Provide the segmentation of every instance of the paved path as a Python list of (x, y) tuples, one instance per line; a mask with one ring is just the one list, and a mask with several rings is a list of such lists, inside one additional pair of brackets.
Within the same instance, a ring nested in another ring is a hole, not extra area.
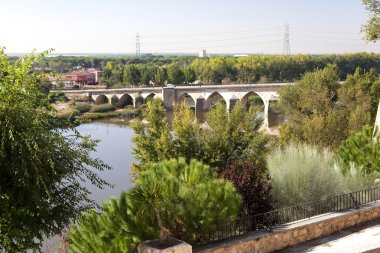
[(361, 252), (376, 253), (380, 253), (380, 219), (361, 225), (343, 230), (337, 233), (318, 239), (312, 240), (308, 242), (293, 246), (279, 251), (275, 251), (278, 253), (302, 253), (306, 252), (323, 253), (354, 253)]

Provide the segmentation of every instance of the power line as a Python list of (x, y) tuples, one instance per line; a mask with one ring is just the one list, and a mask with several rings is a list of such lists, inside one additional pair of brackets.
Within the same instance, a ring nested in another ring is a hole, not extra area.
[[(216, 46), (208, 47), (207, 46), (203, 48), (210, 50), (210, 49), (221, 48), (233, 47), (250, 45), (263, 44), (267, 44), (277, 42), (275, 43), (279, 43), (282, 41), (280, 40), (273, 40), (269, 41), (263, 41), (251, 43), (235, 44), (229, 44)], [(176, 51), (193, 50), (199, 50), (199, 47), (194, 48), (190, 48), (186, 47), (187, 48), (170, 48), (162, 49), (158, 50), (158, 51)], [(150, 52), (149, 50), (145, 50), (142, 52)], [(153, 51), (157, 51), (157, 50), (152, 50)]]
[(149, 42), (143, 44), (145, 45), (150, 45), (169, 44), (179, 44), (198, 43), (217, 42), (229, 41), (234, 40), (243, 40), (256, 38), (260, 38), (277, 36), (281, 36), (281, 34), (279, 33), (273, 33), (271, 34), (261, 35), (245, 37), (240, 37), (221, 39), (216, 39), (204, 40), (200, 40), (194, 41), (196, 40), (181, 41), (169, 42), (171, 41), (161, 42)]
[(290, 55), (290, 51), (289, 34), (289, 24), (287, 24), (284, 26), (284, 30), (283, 45), (283, 55)]
[(196, 36), (215, 35), (231, 34), (242, 33), (247, 33), (251, 32), (267, 30), (272, 30), (279, 29), (282, 27), (280, 26), (275, 26), (277, 27), (260, 28), (247, 30), (233, 31), (223, 32), (219, 32), (209, 33), (211, 32), (205, 33), (186, 34), (168, 35), (159, 35), (155, 36), (155, 35), (148, 36), (144, 36), (144, 38), (158, 38), (177, 37), (187, 37)]

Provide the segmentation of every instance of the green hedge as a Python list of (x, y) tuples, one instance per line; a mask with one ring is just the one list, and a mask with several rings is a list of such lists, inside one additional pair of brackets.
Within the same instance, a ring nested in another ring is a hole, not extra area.
[(89, 111), (90, 112), (96, 113), (107, 112), (114, 111), (115, 109), (113, 105), (109, 104), (103, 104), (99, 105), (93, 105)]
[(75, 105), (75, 109), (79, 111), (81, 112), (79, 113), (85, 113), (89, 111), (90, 111), (91, 107), (91, 105), (86, 103), (76, 103)]

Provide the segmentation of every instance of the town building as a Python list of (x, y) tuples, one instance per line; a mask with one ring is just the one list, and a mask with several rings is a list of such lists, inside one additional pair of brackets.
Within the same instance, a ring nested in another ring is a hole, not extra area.
[(206, 50), (202, 50), (200, 51), (198, 56), (201, 58), (205, 58), (206, 56)]
[(102, 71), (98, 70), (97, 70), (94, 68), (90, 68), (86, 70), (88, 71), (86, 72), (93, 73), (95, 76), (95, 83), (99, 83)]
[(70, 73), (65, 74), (64, 77), (64, 82), (66, 87), (80, 86), (88, 84), (95, 84), (99, 82), (101, 71), (99, 71), (93, 68), (89, 68), (91, 69), (83, 69), (74, 71)]

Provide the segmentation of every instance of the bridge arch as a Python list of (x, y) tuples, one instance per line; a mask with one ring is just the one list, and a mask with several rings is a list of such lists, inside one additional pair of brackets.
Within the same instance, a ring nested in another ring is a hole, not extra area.
[(205, 102), (204, 107), (205, 110), (209, 110), (214, 106), (220, 101), (221, 101), (225, 104), (226, 104), (226, 100), (224, 98), (219, 92), (216, 91), (207, 97), (207, 98)]
[(257, 93), (252, 91), (248, 91), (241, 99), (241, 102), (244, 106), (245, 104), (246, 109), (250, 109), (248, 108), (254, 105), (262, 107), (263, 111), (265, 106), (264, 99)]
[(135, 107), (140, 105), (144, 104), (144, 98), (140, 95), (139, 95), (135, 97)]
[(147, 102), (155, 97), (157, 95), (155, 93), (151, 93), (147, 95), (145, 99), (145, 102)]
[(119, 99), (118, 103), (117, 103), (116, 107), (120, 108), (124, 108), (125, 106), (129, 105), (133, 106), (134, 104), (134, 100), (132, 96), (127, 93), (124, 93)]
[(95, 102), (96, 105), (104, 104), (109, 103), (109, 100), (107, 96), (103, 94), (101, 94), (97, 96), (94, 102)]
[(192, 96), (187, 93), (183, 93), (182, 96), (181, 94), (177, 100), (178, 103), (182, 103), (184, 101), (188, 107), (193, 108), (197, 107), (196, 106), (196, 102)]
[(115, 95), (111, 97), (111, 103), (113, 106), (117, 106), (117, 105), (119, 101), (119, 99), (117, 95)]

